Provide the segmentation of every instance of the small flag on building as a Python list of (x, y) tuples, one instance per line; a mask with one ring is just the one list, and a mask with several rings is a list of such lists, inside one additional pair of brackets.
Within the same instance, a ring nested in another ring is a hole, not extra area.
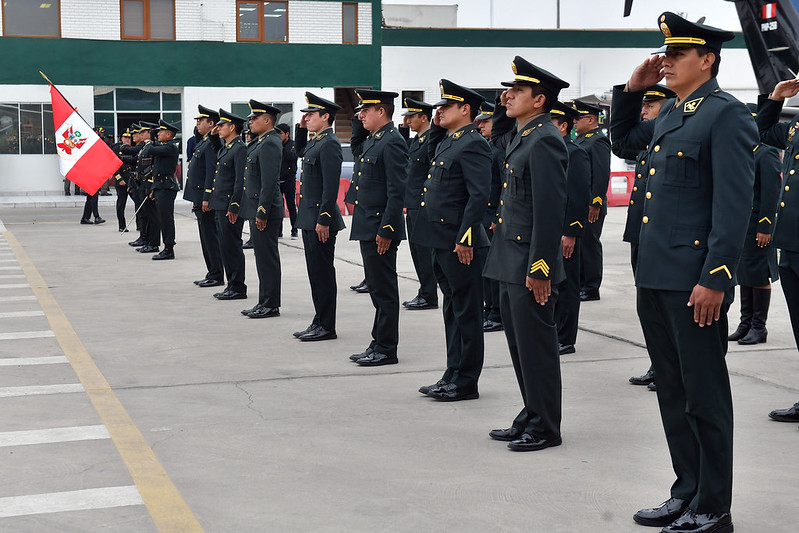
[(50, 83), (50, 91), (55, 131), (55, 139), (61, 174), (91, 195), (95, 194), (102, 184), (111, 177), (122, 164), (120, 159), (83, 119), (52, 83)]

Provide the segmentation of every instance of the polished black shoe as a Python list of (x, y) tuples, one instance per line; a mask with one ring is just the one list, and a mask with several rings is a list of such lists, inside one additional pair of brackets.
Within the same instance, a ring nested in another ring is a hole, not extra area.
[(165, 249), (156, 255), (152, 256), (151, 260), (168, 260), (175, 259), (175, 255), (173, 249)]
[(638, 376), (634, 376), (629, 378), (629, 382), (634, 385), (647, 385), (655, 381), (655, 372), (650, 369), (644, 375)]
[(297, 230), (292, 230), (290, 238), (292, 239), (290, 240), (297, 240), (298, 238), (298, 234)]
[(299, 340), (304, 341), (319, 341), (336, 339), (337, 335), (335, 331), (330, 331), (321, 326), (317, 326), (315, 329), (299, 337)]
[(130, 231), (125, 228), (119, 228), (119, 232), (122, 233), (126, 233)]
[(159, 247), (155, 246), (147, 245), (145, 245), (141, 247), (136, 249), (137, 252), (144, 253), (154, 253), (159, 252)]
[(305, 330), (294, 332), (292, 335), (296, 338), (298, 338), (310, 332), (318, 327), (319, 326), (315, 323), (311, 323)]
[(657, 387), (656, 382), (653, 381), (647, 385), (647, 390), (654, 392), (658, 391), (657, 390)]
[(483, 332), (489, 332), (500, 331), (504, 329), (503, 323), (487, 319), (483, 322)]
[(128, 243), (129, 246), (136, 247), (141, 246), (145, 244), (145, 241), (141, 238), (139, 238), (135, 240)]
[(470, 389), (466, 389), (459, 387), (452, 383), (448, 383), (444, 385), (428, 391), (427, 396), (440, 401), (456, 401), (477, 399), (480, 397), (476, 387)]
[(261, 304), (256, 304), (254, 307), (246, 309), (241, 310), (241, 313), (243, 316), (247, 316), (251, 313), (257, 310), (261, 307)]
[(195, 280), (193, 283), (196, 285), (200, 285), (200, 283), (202, 283), (208, 280), (208, 278), (204, 278), (200, 280)]
[(231, 291), (226, 291), (215, 297), (219, 300), (233, 300), (246, 299), (247, 295), (245, 292)]
[(425, 298), (419, 297), (414, 298), (416, 299), (406, 302), (405, 308), (410, 310), (414, 310), (437, 309), (439, 304), (428, 302)]
[(732, 533), (734, 530), (731, 515), (727, 513), (716, 514), (712, 513), (697, 513), (689, 509), (672, 523), (661, 530), (661, 533)]
[(100, 217), (95, 217), (94, 222), (95, 226), (96, 225), (102, 224), (106, 222), (106, 220)]
[(261, 306), (248, 314), (247, 316), (254, 319), (276, 317), (280, 316), (279, 308), (275, 307), (271, 308), (265, 306)]
[(776, 421), (783, 422), (799, 422), (799, 401), (791, 407), (786, 409), (776, 410), (771, 411), (768, 415), (771, 419)]
[(349, 359), (354, 362), (356, 362), (361, 359), (367, 357), (374, 351), (372, 347), (367, 347), (367, 349), (363, 352), (357, 354), (353, 354), (349, 356)]
[(659, 526), (661, 527), (669, 525), (682, 516), (688, 507), (688, 501), (677, 498), (670, 498), (657, 507), (642, 509), (638, 511), (634, 514), (633, 519), (636, 523), (647, 526)]
[(92, 221), (88, 219), (83, 219), (83, 218), (80, 220), (80, 224), (88, 224), (90, 225), (94, 223)]
[(364, 282), (354, 290), (359, 294), (368, 293), (370, 292), (368, 285)]
[(364, 357), (356, 360), (356, 363), (361, 366), (379, 366), (393, 364), (397, 364), (399, 359), (395, 356), (391, 356), (373, 350), (373, 351)]
[(223, 292), (215, 293), (213, 295), (214, 298), (218, 298), (221, 296), (226, 294), (230, 292), (231, 291), (227, 288), (222, 291)]
[(559, 355), (573, 354), (576, 352), (575, 347), (573, 344), (565, 345), (563, 344), (559, 344)]
[(514, 451), (538, 451), (547, 448), (561, 445), (563, 440), (559, 437), (552, 439), (545, 439), (538, 436), (527, 433), (523, 433), (521, 437), (508, 443), (508, 448)]
[(596, 301), (600, 300), (600, 295), (598, 290), (593, 291), (580, 291), (580, 299), (582, 302), (589, 301)]
[(505, 429), (494, 429), (489, 432), (489, 436), (493, 439), (501, 441), (513, 441), (518, 439), (523, 435), (523, 430), (519, 428), (512, 427)]
[(221, 280), (216, 280), (207, 279), (203, 280), (199, 280), (199, 282), (195, 282), (198, 286), (203, 288), (208, 287), (214, 287), (224, 285), (224, 282)]
[(426, 385), (419, 388), (418, 391), (422, 394), (427, 395), (431, 390), (435, 390), (447, 385), (448, 382), (442, 379), (431, 385)]
[(253, 247), (252, 241), (250, 240), (248, 240), (248, 241), (242, 244), (242, 249), (252, 249)]
[(765, 343), (767, 340), (767, 331), (765, 327), (759, 328), (752, 326), (749, 330), (745, 336), (737, 341), (738, 345), (752, 345), (761, 343)]
[(366, 285), (366, 281), (364, 279), (363, 281), (355, 285), (351, 286), (350, 287), (351, 290), (356, 291), (357, 291), (357, 289)]

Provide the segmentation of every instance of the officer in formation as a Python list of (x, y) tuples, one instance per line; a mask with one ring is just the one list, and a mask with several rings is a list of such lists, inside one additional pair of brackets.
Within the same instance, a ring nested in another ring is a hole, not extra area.
[(580, 115), (574, 126), (578, 136), (574, 142), (589, 154), (591, 173), (591, 191), (589, 208), (588, 225), (581, 241), (581, 301), (600, 300), (599, 289), (602, 281), (603, 269), (603, 253), (600, 239), (607, 210), (607, 192), (610, 175), (610, 142), (599, 127), (598, 118), (602, 112), (601, 108), (577, 100), (574, 105)]
[(402, 303), (403, 307), (410, 310), (438, 309), (438, 296), (436, 278), (433, 272), (432, 250), (428, 247), (420, 245), (413, 236), (415, 226), (419, 217), (420, 203), (430, 166), (428, 149), (434, 105), (406, 97), (404, 103), (406, 110), (402, 115), (416, 136), (408, 139), (409, 162), (407, 169), (407, 183), (405, 191), (404, 204), (406, 211), (406, 222), (410, 253), (420, 286), (415, 297)]
[[(752, 208), (754, 177), (754, 149), (759, 142), (755, 123), (745, 105), (720, 89), (716, 80), (722, 44), (735, 34), (686, 20), (667, 11), (657, 21), (665, 38), (664, 47), (634, 70), (627, 84), (614, 87), (611, 134), (622, 150), (645, 151), (642, 170), (648, 173), (636, 270), (637, 308), (647, 347), (657, 378), (657, 397), (675, 476), (669, 499), (657, 507), (638, 510), (633, 517), (638, 524), (663, 527), (662, 532), (732, 532), (733, 416), (729, 376), (725, 361), (727, 346), (727, 311), (733, 296), (734, 282)], [(641, 122), (640, 111), (645, 89), (661, 81), (665, 75), (677, 98), (668, 101), (656, 119)]]
[[(621, 150), (616, 142), (611, 148), (617, 156), (626, 159), (635, 159), (636, 163), (634, 174), (634, 185), (630, 198), (625, 227), (623, 234), (623, 242), (630, 242), (632, 271), (634, 278), (637, 264), (639, 235), (645, 200), (647, 174), (643, 168), (646, 164), (645, 158), (646, 150), (638, 152)], [(659, 83), (646, 89), (642, 100), (641, 115), (641, 120), (651, 120), (657, 117), (663, 104), (668, 100), (675, 97), (674, 92)], [(630, 384), (646, 386), (653, 391), (657, 388), (654, 381), (655, 374), (651, 364), (649, 369), (645, 374), (629, 378)]]
[(117, 194), (116, 211), (118, 222), (119, 232), (128, 232), (127, 227), (127, 221), (125, 215), (125, 209), (128, 197), (128, 183), (130, 182), (133, 171), (133, 165), (130, 160), (126, 161), (123, 157), (121, 151), (121, 146), (131, 146), (132, 142), (132, 136), (129, 128), (122, 133), (119, 143), (111, 146), (114, 151), (123, 162), (117, 173), (114, 177), (114, 184)]
[(577, 110), (573, 107), (561, 102), (555, 102), (550, 112), (551, 119), (560, 132), (567, 147), (569, 158), (567, 177), (567, 202), (561, 240), (565, 278), (558, 286), (558, 297), (555, 307), (555, 317), (558, 333), (559, 355), (575, 353), (580, 304), (580, 262), (581, 240), (588, 222), (590, 187), (590, 162), (588, 154), (570, 138), (574, 123), (580, 116)]
[(127, 181), (127, 188), (128, 194), (134, 203), (136, 228), (139, 233), (138, 237), (127, 244), (136, 247), (143, 246), (146, 242), (146, 229), (141, 211), (141, 196), (140, 192), (141, 182), (138, 172), (138, 155), (144, 144), (141, 125), (138, 123), (133, 123), (128, 127), (131, 134), (131, 141), (130, 145), (123, 145), (118, 147), (118, 154), (124, 165), (130, 166), (129, 178)]
[(174, 217), (174, 203), (179, 186), (175, 178), (175, 171), (178, 161), (180, 149), (177, 143), (173, 141), (179, 129), (163, 120), (159, 120), (157, 131), (157, 143), (153, 143), (149, 148), (149, 153), (153, 160), (151, 188), (149, 196), (155, 206), (159, 229), (164, 246), (163, 251), (151, 257), (154, 260), (167, 260), (174, 259), (175, 232)]
[[(289, 218), (291, 226), (290, 235), (291, 240), (298, 240), (298, 230), (296, 226), (297, 213), (296, 192), (297, 156), (295, 148), (295, 143), (291, 138), (290, 128), (286, 123), (281, 123), (275, 126), (279, 133), (282, 143), (282, 158), (280, 174), (280, 186), (281, 192), (285, 199), (285, 203), (289, 213)], [(281, 230), (278, 236), (283, 237), (282, 224), (281, 220)]]
[(153, 183), (153, 157), (150, 151), (157, 136), (158, 124), (141, 120), (143, 145), (138, 154), (137, 167), (137, 173), (139, 177), (139, 192), (142, 199), (141, 212), (145, 225), (146, 237), (144, 246), (135, 250), (141, 253), (155, 253), (160, 251), (161, 239), (161, 232), (158, 215), (154, 201), (151, 195)]
[[(371, 132), (365, 129), (357, 111), (351, 120), (351, 135), (350, 148), (353, 159), (353, 172), (349, 188), (345, 194), (344, 202), (354, 206), (361, 164), (360, 161), (364, 143)], [(361, 282), (351, 286), (349, 288), (357, 293), (362, 294), (368, 293), (369, 289), (364, 272), (364, 277)]]
[(283, 211), (283, 197), (280, 187), (280, 175), (282, 160), (283, 144), (275, 124), (280, 111), (275, 107), (250, 99), (249, 106), (251, 111), (248, 118), (252, 139), (248, 142), (243, 180), (235, 184), (241, 187), (241, 191), (235, 191), (233, 196), (241, 198), (238, 217), (249, 222), (259, 284), (258, 300), (253, 308), (244, 310), (242, 314), (251, 318), (267, 318), (280, 316), (281, 268), (278, 246), (278, 236), (282, 227)]
[(492, 430), (489, 435), (496, 440), (507, 441), (510, 449), (517, 451), (536, 451), (561, 444), (561, 381), (557, 329), (554, 316), (557, 286), (565, 278), (561, 248), (561, 239), (566, 207), (566, 184), (568, 152), (561, 134), (552, 122), (550, 112), (560, 90), (569, 86), (567, 82), (517, 56), (512, 63), (514, 80), (501, 83), (508, 88), (501, 97), (502, 114), (516, 121), (516, 127), (505, 135), (505, 158), (503, 184), (496, 230), (489, 252), (484, 274), (499, 281), (501, 316), (524, 406), (509, 428)]

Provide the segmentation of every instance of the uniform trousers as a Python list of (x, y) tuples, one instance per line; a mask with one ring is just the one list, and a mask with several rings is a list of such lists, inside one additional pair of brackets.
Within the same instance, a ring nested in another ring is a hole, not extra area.
[(159, 248), (161, 241), (161, 231), (157, 209), (155, 205), (155, 201), (150, 197), (150, 192), (142, 188), (143, 200), (143, 204), (141, 210), (145, 224), (145, 234), (146, 244)]
[(600, 239), (602, 232), (606, 214), (600, 211), (597, 221), (593, 223), (589, 223), (581, 239), (581, 272), (580, 276), (581, 284), (581, 290), (586, 291), (598, 291), (602, 283), (603, 271), (603, 251)]
[(302, 230), (302, 234), (305, 257), (315, 315), (312, 323), (319, 325), (328, 331), (335, 331), (336, 325), (336, 315), (337, 295), (336, 272), (334, 264), (335, 245), (337, 232), (331, 230), (327, 242), (321, 243), (315, 230)]
[(785, 250), (781, 250), (779, 258), (778, 267), (782, 288), (788, 309), (795, 341), (798, 348), (799, 346), (799, 253)]
[(125, 210), (128, 197), (127, 186), (127, 180), (125, 186), (118, 185), (118, 180), (115, 180), (115, 187), (117, 195), (116, 206), (116, 213), (118, 220), (119, 229), (124, 229), (127, 225), (127, 221), (125, 215)]
[(371, 300), (375, 309), (375, 315), (371, 334), (373, 339), (369, 346), (375, 351), (393, 357), (397, 356), (397, 349), (399, 338), (399, 299), (396, 266), (397, 251), (400, 241), (393, 239), (387, 251), (382, 255), (378, 255), (377, 246), (374, 240), (359, 241), (367, 283), (369, 287)]
[[(489, 278), (483, 277), (482, 281), (483, 287), (484, 311), (484, 318), (493, 322), (502, 323), (501, 317), (499, 299), (499, 281)], [(490, 241), (493, 239), (493, 231), (487, 226), (486, 231)]]
[(258, 304), (270, 308), (280, 307), (281, 301), (281, 266), (278, 245), (278, 234), (281, 228), (282, 218), (268, 220), (266, 228), (262, 231), (257, 228), (255, 219), (249, 220), (251, 243), (252, 241), (259, 283), (259, 289)]
[(558, 296), (557, 287), (552, 287), (550, 298), (544, 306), (539, 305), (525, 285), (500, 282), (500, 303), (504, 329), (524, 406), (513, 422), (513, 427), (535, 436), (549, 440), (559, 438), (562, 413), (562, 391), (557, 329), (554, 319), (554, 310)]
[(631, 263), (633, 275), (634, 277), (637, 269), (639, 247), (638, 243), (631, 243)]
[(694, 321), (694, 309), (686, 306), (691, 291), (672, 291), (637, 288), (637, 308), (647, 347), (657, 378), (657, 397), (673, 468), (677, 477), (671, 489), (671, 496), (689, 501), (689, 507), (697, 513), (724, 513), (730, 511), (732, 492), (733, 413), (729, 377), (725, 360), (728, 333), (727, 312), (733, 296), (733, 290), (726, 291), (719, 319), (710, 326), (699, 327)]
[(158, 220), (158, 224), (162, 237), (165, 249), (173, 249), (175, 242), (174, 205), (177, 191), (170, 189), (154, 189), (153, 193), (156, 199), (155, 204)]
[(142, 195), (138, 187), (133, 182), (129, 182), (130, 188), (129, 196), (134, 201), (134, 206), (136, 229), (139, 233), (139, 240), (146, 241), (145, 225), (143, 221), (144, 218), (140, 208), (142, 200)]
[(577, 337), (580, 305), (580, 283), (581, 237), (577, 237), (573, 253), (570, 258), (563, 260), (566, 279), (558, 285), (558, 297), (555, 307), (555, 316), (558, 332), (558, 342), (563, 345), (574, 345)]
[(232, 225), (227, 216), (227, 209), (223, 210), (214, 210), (221, 257), (225, 273), (228, 281), (225, 289), (246, 294), (247, 288), (245, 281), (245, 258), (242, 246), (242, 232), (244, 220), (239, 216)]
[(420, 285), (420, 287), (417, 293), (417, 297), (424, 298), (429, 304), (438, 305), (438, 296), (436, 280), (432, 265), (432, 252), (431, 248), (419, 245), (415, 243), (412, 236), (417, 218), (419, 214), (419, 209), (415, 208), (409, 208), (406, 212), (406, 223), (410, 252), (414, 266)]
[(461, 264), (456, 253), (449, 249), (432, 248), (433, 270), (443, 295), (443, 313), (447, 351), (447, 368), (442, 379), (468, 391), (476, 391), (484, 360), (483, 304), (482, 273), (487, 255), (487, 248), (473, 248), (474, 256), (470, 265)]
[[(288, 179), (280, 183), (280, 188), (285, 200), (286, 207), (289, 213), (289, 217), (291, 225), (291, 229), (292, 233), (296, 231), (297, 206), (296, 203), (296, 179)], [(281, 234), (282, 232), (282, 218), (280, 222), (281, 228)]]
[(82, 218), (88, 220), (92, 215), (96, 218), (100, 218), (98, 207), (99, 191), (92, 195), (87, 195), (86, 200), (84, 206), (83, 214)]
[(224, 275), (214, 210), (203, 212), (201, 203), (193, 205), (192, 209), (197, 219), (201, 248), (207, 271), (205, 279), (220, 281), (224, 281)]

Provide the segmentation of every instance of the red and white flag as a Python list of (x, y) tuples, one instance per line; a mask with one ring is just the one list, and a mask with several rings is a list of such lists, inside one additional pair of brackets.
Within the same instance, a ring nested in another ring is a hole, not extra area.
[(777, 3), (767, 3), (762, 6), (762, 19), (764, 20), (774, 18), (777, 16)]
[(55, 131), (55, 139), (61, 172), (63, 176), (76, 184), (90, 195), (95, 194), (100, 187), (123, 164), (119, 158), (85, 121), (54, 86), (50, 84), (50, 89)]

